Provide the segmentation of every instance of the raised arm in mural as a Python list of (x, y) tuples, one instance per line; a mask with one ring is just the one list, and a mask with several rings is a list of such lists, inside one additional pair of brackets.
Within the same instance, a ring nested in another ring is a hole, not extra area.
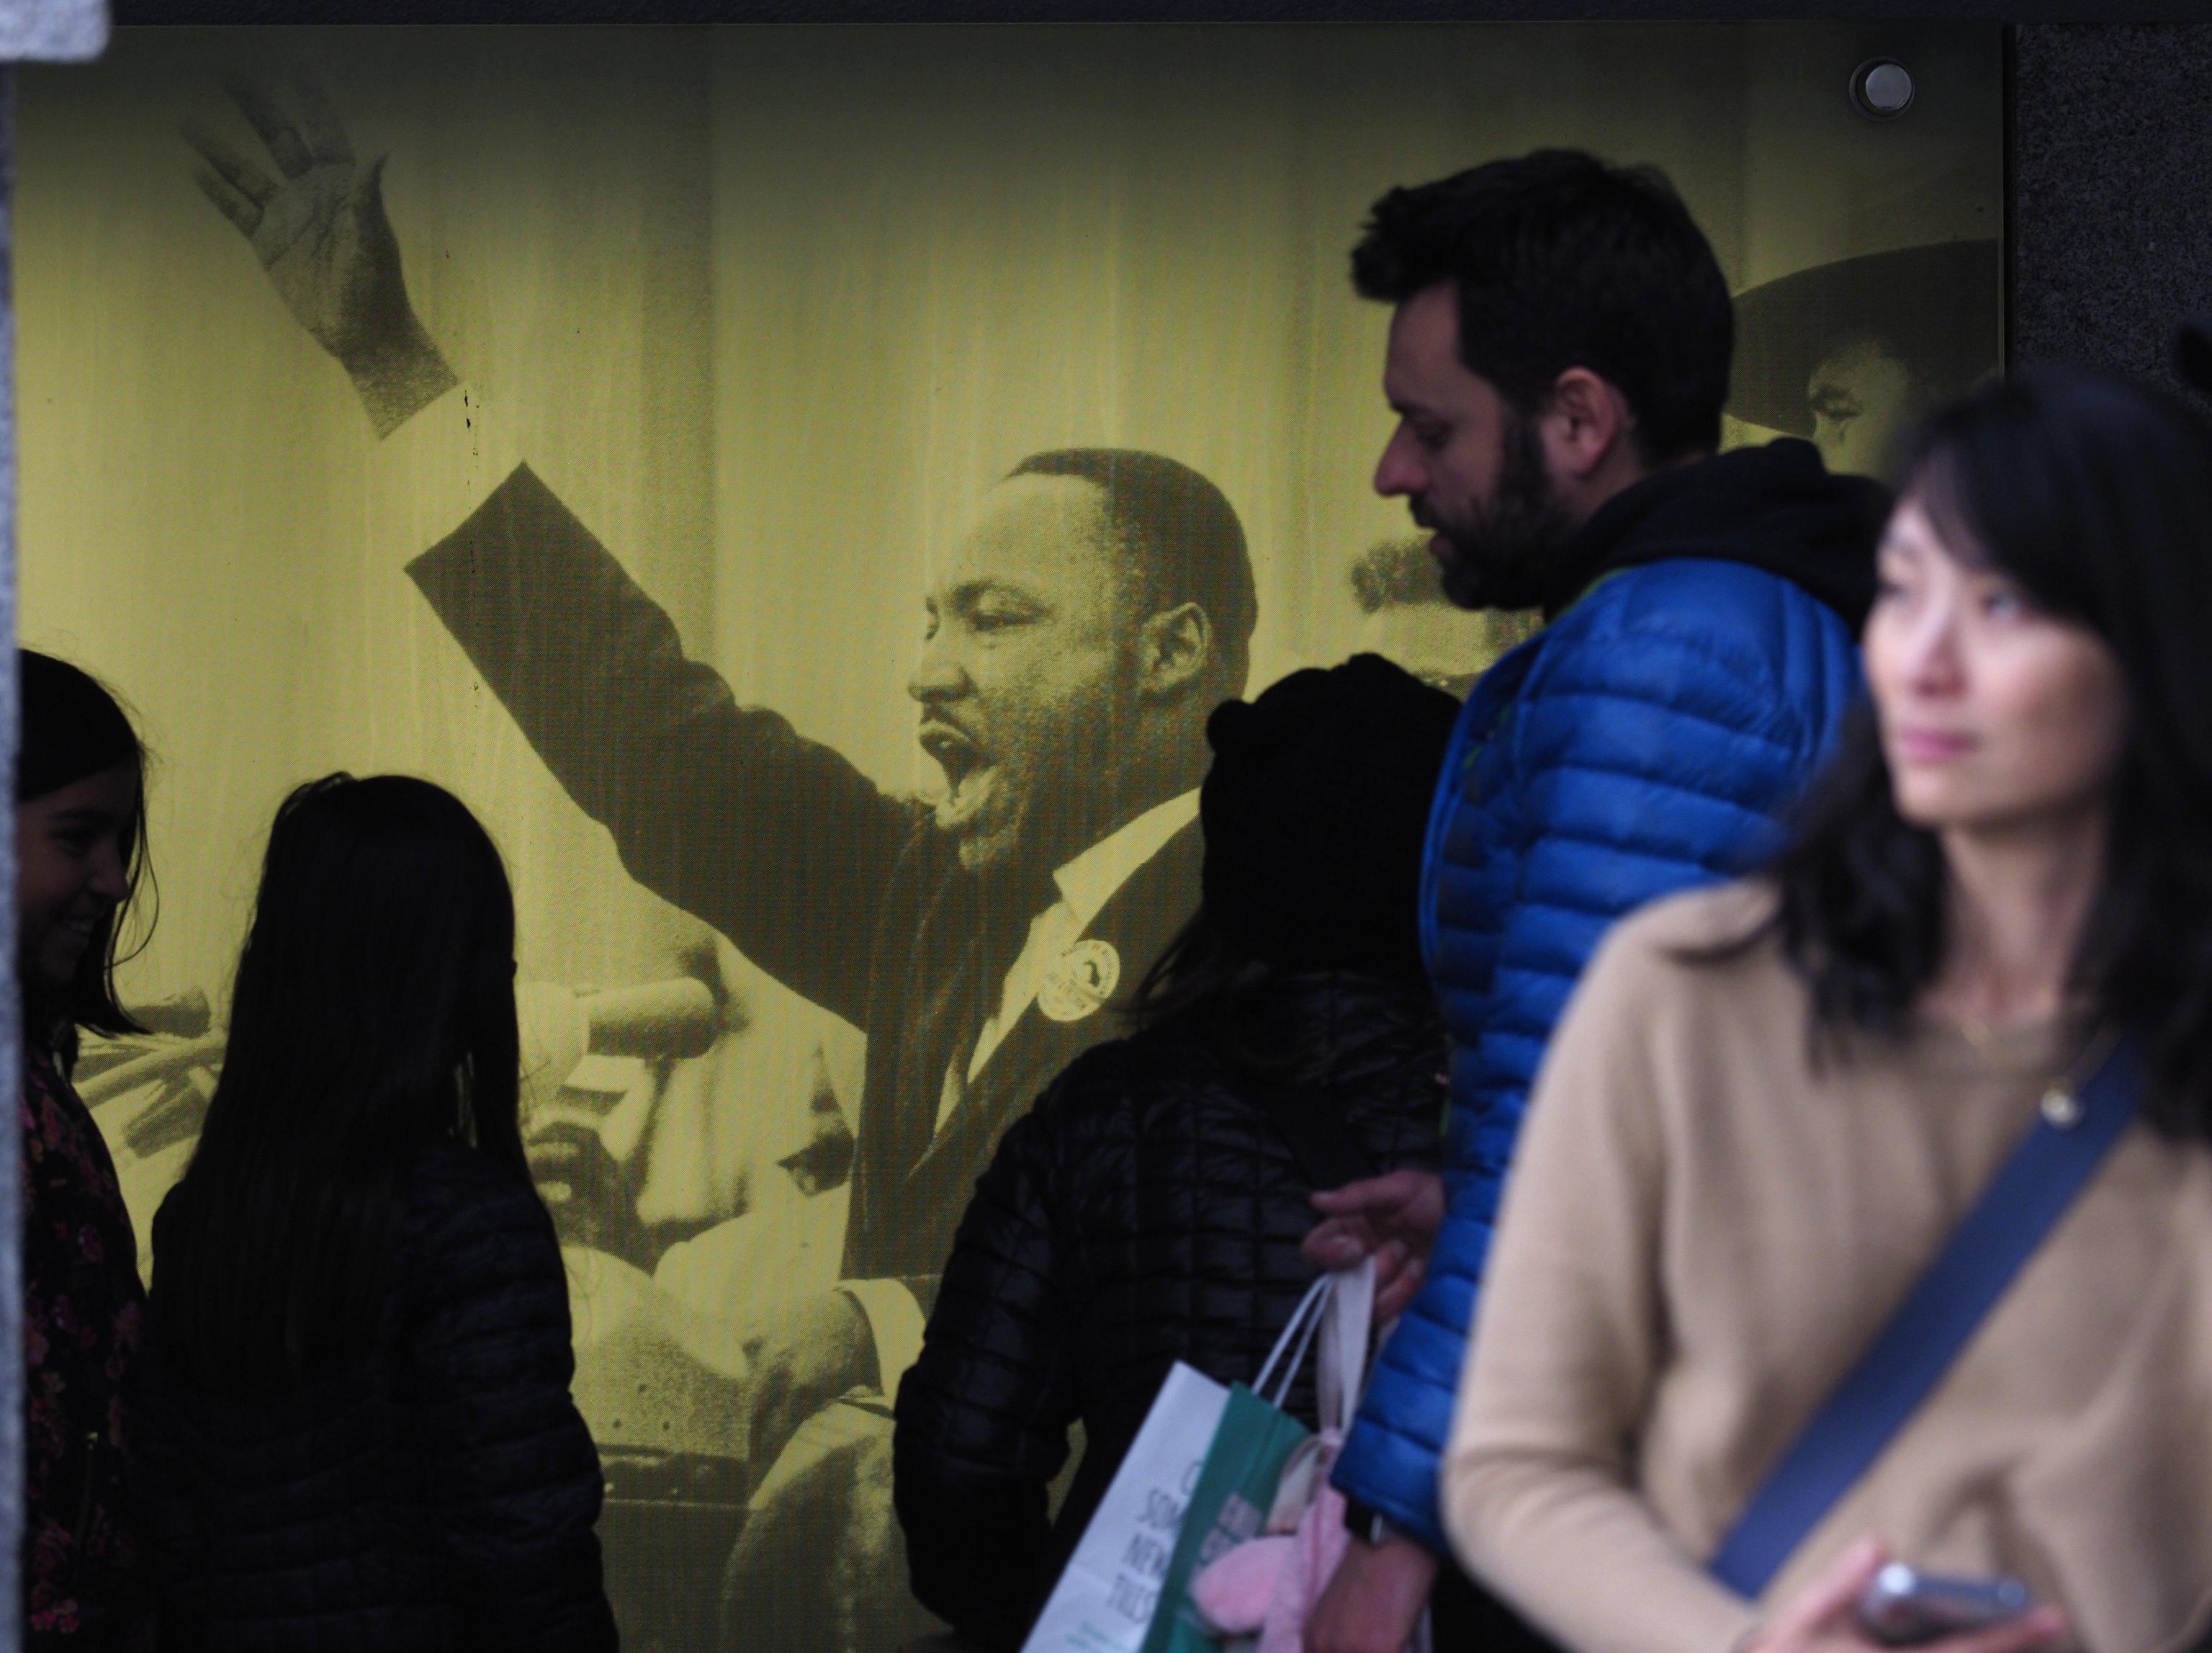
[[(712, 668), (685, 659), (671, 620), (526, 465), (482, 479), (485, 497), (453, 502), (458, 529), (412, 562), (410, 574), (575, 802), (611, 832), (629, 868), (647, 887), (728, 935), (751, 960), (811, 999), (860, 1024), (868, 1018), (866, 954), (893, 868), (918, 825), (919, 806), (884, 795), (834, 751), (799, 739), (775, 712), (740, 708)], [(200, 187), (246, 237), (287, 310), (346, 370), (380, 439), (422, 416), (458, 443), (470, 439), (469, 418), (434, 418), (435, 404), (462, 405), (459, 378), (415, 311), (380, 189), (381, 161), (364, 165), (318, 89), (296, 77), (282, 84), (236, 81), (230, 89), (266, 152), (251, 158), (205, 128), (188, 128)]]

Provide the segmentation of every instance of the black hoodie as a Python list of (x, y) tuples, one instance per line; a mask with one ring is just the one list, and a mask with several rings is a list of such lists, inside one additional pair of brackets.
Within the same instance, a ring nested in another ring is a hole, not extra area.
[(1545, 607), (1547, 619), (1555, 618), (1596, 579), (1620, 569), (1684, 557), (1748, 564), (1787, 579), (1838, 613), (1856, 633), (1862, 626), (1874, 595), (1874, 551), (1892, 502), (1887, 490), (1869, 478), (1828, 473), (1815, 447), (1802, 439), (1786, 438), (1657, 472), (1630, 486), (1602, 505), (1564, 547)]

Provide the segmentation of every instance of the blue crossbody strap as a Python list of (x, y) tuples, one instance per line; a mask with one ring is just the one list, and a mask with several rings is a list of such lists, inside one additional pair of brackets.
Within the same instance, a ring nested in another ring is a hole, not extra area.
[(1708, 1567), (1713, 1576), (1746, 1598), (1755, 1598), (1814, 1528), (1863, 1475), (1937, 1385), (2029, 1259), (2063, 1217), (2136, 1114), (2140, 1088), (2138, 1058), (2132, 1045), (2122, 1040), (2077, 1094), (2078, 1112), (2069, 1124), (2054, 1123), (2048, 1107), (1859, 1363), (1839, 1384), (1741, 1515)]

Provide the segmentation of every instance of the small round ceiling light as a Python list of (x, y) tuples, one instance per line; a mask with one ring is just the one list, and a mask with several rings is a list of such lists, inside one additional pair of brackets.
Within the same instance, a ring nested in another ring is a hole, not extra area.
[(1913, 77), (1903, 64), (1892, 58), (1876, 58), (1863, 63), (1853, 72), (1850, 85), (1851, 104), (1863, 117), (1878, 121), (1893, 120), (1906, 113), (1913, 103), (1916, 90)]

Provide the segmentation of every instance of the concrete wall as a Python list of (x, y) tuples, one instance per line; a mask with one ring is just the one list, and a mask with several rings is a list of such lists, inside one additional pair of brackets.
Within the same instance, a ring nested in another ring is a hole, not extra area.
[(2011, 357), (2016, 363), (2071, 362), (2173, 381), (2168, 357), (2173, 323), (2187, 311), (2212, 309), (2212, 24), (2027, 24), (2017, 30), (2013, 112)]

